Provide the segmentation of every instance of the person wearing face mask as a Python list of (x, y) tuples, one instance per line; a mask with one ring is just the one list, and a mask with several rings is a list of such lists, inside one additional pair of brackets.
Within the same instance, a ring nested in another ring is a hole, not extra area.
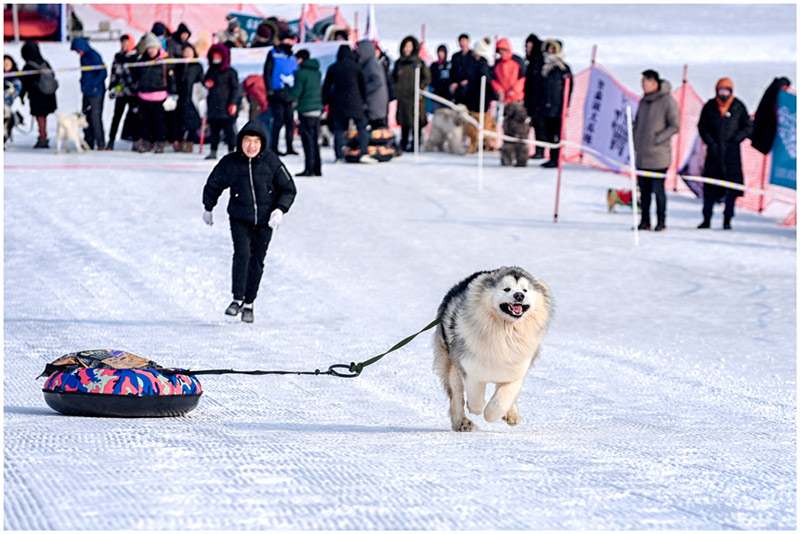
[(296, 188), (291, 175), (275, 153), (267, 148), (267, 134), (265, 126), (257, 119), (252, 119), (238, 132), (236, 151), (225, 155), (213, 169), (203, 190), (202, 201), (204, 206), (203, 221), (209, 225), (213, 224), (212, 211), (224, 189), (231, 189), (227, 209), (233, 243), (232, 289), (233, 300), (225, 311), (226, 315), (235, 316), (240, 314), (243, 322), (252, 323), (254, 319), (253, 304), (256, 298), (263, 272), (264, 261), (273, 233), (281, 224), (283, 216), (288, 212), (296, 197)]
[(238, 112), (237, 102), (240, 94), (240, 87), (237, 73), (230, 65), (230, 51), (225, 45), (218, 43), (211, 46), (208, 51), (209, 67), (204, 79), (204, 85), (208, 88), (207, 105), (207, 116), (210, 132), (210, 140), (211, 150), (206, 159), (216, 159), (218, 146), (220, 141), (220, 132), (224, 132), (226, 142), (231, 153), (235, 150), (235, 122)]
[[(753, 125), (745, 106), (741, 101), (733, 96), (733, 82), (727, 77), (719, 80), (716, 85), (716, 97), (708, 100), (702, 109), (698, 125), (699, 134), (708, 148), (703, 173), (704, 177), (715, 178), (739, 184), (744, 183), (741, 161), (740, 144), (753, 132)], [(721, 201), (725, 202), (723, 229), (731, 230), (731, 220), (734, 216), (735, 200), (744, 193), (740, 190), (704, 183), (703, 188), (703, 221), (697, 228), (702, 229), (710, 228), (713, 206), (717, 202)]]

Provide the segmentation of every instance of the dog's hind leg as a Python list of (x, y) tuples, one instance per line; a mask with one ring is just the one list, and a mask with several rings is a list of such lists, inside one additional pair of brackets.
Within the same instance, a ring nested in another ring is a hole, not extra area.
[(484, 417), (487, 422), (492, 422), (496, 421), (502, 417), (516, 414), (517, 423), (519, 420), (519, 415), (516, 411), (515, 404), (522, 387), (524, 381), (524, 377), (517, 381), (502, 383), (498, 384), (494, 394), (487, 404), (484, 410)]
[(515, 426), (522, 420), (518, 412), (517, 405), (515, 401), (512, 405), (508, 412), (501, 419), (506, 422), (509, 426)]

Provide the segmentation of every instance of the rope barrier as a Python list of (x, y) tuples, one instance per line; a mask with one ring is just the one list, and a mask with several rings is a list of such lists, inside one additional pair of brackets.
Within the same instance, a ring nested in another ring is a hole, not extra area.
[[(535, 140), (521, 139), (499, 134), (490, 130), (484, 130), (484, 135), (488, 135), (508, 141), (520, 143), (521, 142), (534, 146), (548, 147), (552, 149), (568, 146), (576, 148), (583, 152), (587, 152), (616, 165), (623, 171), (627, 173), (631, 170), (628, 164), (610, 158), (591, 147), (567, 140), (563, 140), (558, 143), (551, 143)], [(795, 203), (795, 198), (781, 193), (762, 189), (724, 180), (699, 176), (676, 174), (676, 176), (686, 180), (694, 181), (760, 195), (777, 200), (791, 203)], [(429, 99), (439, 103), (459, 112), (464, 120), (478, 129), (479, 125), (476, 120), (453, 103), (435, 94), (423, 90), (419, 92)], [(637, 176), (662, 179), (666, 179), (669, 174), (637, 170)]]
[[(73, 67), (66, 67), (55, 69), (42, 69), (4, 72), (4, 78), (11, 77), (15, 77), (40, 74), (44, 72), (57, 72), (88, 71), (106, 69), (111, 68), (105, 64), (101, 65), (97, 65)], [(202, 61), (200, 58), (168, 58), (166, 59), (116, 64), (116, 65), (126, 67), (140, 67), (153, 66), (163, 64), (179, 64), (198, 63)]]

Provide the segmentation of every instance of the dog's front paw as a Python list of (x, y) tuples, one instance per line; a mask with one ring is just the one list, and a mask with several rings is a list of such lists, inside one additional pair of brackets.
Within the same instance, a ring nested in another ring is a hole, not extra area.
[(465, 417), (458, 421), (453, 424), (453, 430), (457, 432), (471, 432), (474, 428), (474, 423), (469, 419)]

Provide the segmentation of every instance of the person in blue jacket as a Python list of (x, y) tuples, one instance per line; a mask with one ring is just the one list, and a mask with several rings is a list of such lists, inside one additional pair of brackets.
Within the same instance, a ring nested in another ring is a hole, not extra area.
[[(103, 102), (105, 93), (105, 80), (107, 76), (106, 67), (82, 71), (80, 80), (83, 97), (82, 108), (90, 127), (84, 130), (84, 136), (89, 147), (101, 150), (105, 150), (105, 138), (102, 121)], [(77, 52), (80, 56), (80, 63), (82, 67), (104, 66), (103, 60), (100, 54), (90, 46), (86, 38), (78, 37), (72, 40), (71, 49)]]

